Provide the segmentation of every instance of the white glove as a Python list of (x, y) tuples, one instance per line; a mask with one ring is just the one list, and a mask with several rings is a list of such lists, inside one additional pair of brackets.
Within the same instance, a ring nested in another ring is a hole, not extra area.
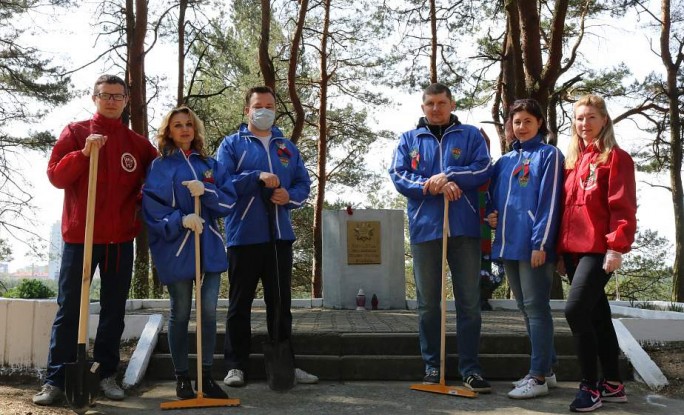
[(619, 252), (611, 250), (607, 250), (604, 260), (603, 265), (603, 269), (607, 272), (605, 273), (610, 273), (620, 268), (622, 263), (622, 254)]
[(200, 196), (204, 194), (205, 190), (204, 184), (201, 181), (197, 180), (193, 180), (189, 181), (183, 181), (182, 184), (188, 188), (190, 192), (193, 197)]
[(204, 219), (193, 213), (183, 216), (182, 221), (183, 226), (197, 233), (201, 234), (203, 230)]

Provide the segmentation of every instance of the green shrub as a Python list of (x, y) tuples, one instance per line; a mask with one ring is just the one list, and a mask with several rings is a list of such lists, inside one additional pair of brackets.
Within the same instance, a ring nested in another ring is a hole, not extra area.
[(55, 297), (55, 292), (44, 283), (43, 281), (35, 279), (23, 279), (18, 286), (12, 288), (5, 292), (4, 296), (10, 298), (35, 299), (43, 299)]
[(680, 312), (684, 312), (684, 307), (676, 303), (672, 302), (668, 307), (668, 311)]

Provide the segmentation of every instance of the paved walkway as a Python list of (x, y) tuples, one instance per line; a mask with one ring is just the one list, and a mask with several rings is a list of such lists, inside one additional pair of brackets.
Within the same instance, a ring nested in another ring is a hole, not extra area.
[[(319, 308), (292, 309), (293, 319), (293, 333), (327, 333), (331, 332), (342, 333), (417, 333), (418, 329), (417, 310), (380, 310), (370, 311), (338, 310)], [(521, 313), (516, 310), (498, 310), (482, 312), (482, 334), (492, 334), (501, 333), (526, 335), (525, 326)], [(266, 333), (266, 313), (264, 308), (254, 307), (252, 313), (252, 331), (258, 333)], [(554, 328), (556, 333), (569, 334), (570, 331), (562, 311), (553, 311)], [(169, 310), (165, 308), (144, 308), (130, 314), (140, 314), (159, 313), (164, 315), (164, 330), (168, 321)], [(220, 307), (217, 311), (217, 329), (218, 333), (225, 332), (225, 326), (227, 309)], [(456, 316), (455, 311), (447, 311), (447, 333), (455, 332)], [(191, 318), (191, 330), (194, 330), (194, 322), (195, 316), (193, 311)]]
[[(154, 384), (144, 383), (139, 389), (138, 396), (132, 396), (121, 402), (101, 401), (89, 414), (125, 415), (132, 414), (161, 415), (170, 413), (200, 415), (241, 414), (259, 415), (274, 414), (301, 415), (322, 414), (347, 415), (356, 414), (381, 415), (386, 414), (399, 415), (458, 414), (471, 413), (481, 415), (525, 415), (570, 414), (568, 406), (576, 392), (577, 384), (562, 382), (548, 396), (522, 401), (509, 399), (506, 394), (510, 389), (510, 382), (493, 382), (494, 393), (471, 399), (414, 391), (409, 389), (410, 382), (322, 382), (316, 385), (298, 385), (290, 391), (283, 393), (270, 391), (264, 382), (251, 383), (243, 388), (227, 390), (230, 396), (241, 400), (241, 406), (235, 407), (192, 409), (172, 411), (161, 411), (158, 404), (174, 398), (175, 392), (175, 382), (159, 382)], [(630, 402), (618, 404), (606, 403), (596, 414), (645, 415), (672, 415), (684, 413), (684, 401), (671, 399), (652, 394), (636, 383), (630, 381), (627, 385)]]
[[(168, 381), (144, 381), (141, 385), (128, 392), (129, 396), (122, 402), (102, 400), (88, 414), (125, 415), (134, 414), (157, 415), (173, 413), (199, 415), (240, 414), (262, 415), (271, 414), (303, 415), (318, 414), (352, 415), (357, 414), (427, 415), (431, 414), (526, 415), (569, 414), (568, 406), (577, 391), (576, 382), (563, 382), (547, 396), (531, 400), (512, 400), (505, 394), (512, 388), (509, 381), (493, 381), (493, 394), (480, 395), (476, 400), (410, 390), (411, 382), (393, 381), (323, 381), (316, 385), (298, 385), (290, 391), (283, 393), (271, 391), (264, 381), (255, 381), (242, 388), (225, 388), (230, 396), (241, 400), (241, 407), (208, 408), (171, 411), (161, 411), (158, 404), (175, 398), (175, 383)], [(308, 308), (293, 310), (293, 333), (325, 333), (329, 332), (352, 333), (413, 333), (417, 331), (417, 314), (415, 310), (393, 310), (363, 311)], [(628, 415), (663, 415), (684, 414), (684, 398), (671, 399), (655, 394), (643, 385), (635, 382), (627, 382), (629, 403), (617, 404), (606, 403), (597, 413)], [(525, 335), (524, 321), (518, 311), (483, 311), (483, 334), (510, 333)], [(252, 315), (254, 332), (265, 332), (265, 309), (256, 306)], [(570, 332), (562, 312), (553, 311), (556, 332)], [(161, 313), (167, 315), (168, 309), (148, 309), (137, 310), (131, 314)], [(219, 308), (219, 333), (224, 331), (226, 308)], [(447, 322), (448, 331), (455, 331), (455, 312), (449, 312)]]

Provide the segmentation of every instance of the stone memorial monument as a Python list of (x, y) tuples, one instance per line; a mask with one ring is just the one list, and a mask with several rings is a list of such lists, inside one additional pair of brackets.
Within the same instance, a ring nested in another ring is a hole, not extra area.
[[(404, 210), (384, 210), (366, 209), (353, 211), (351, 214), (344, 210), (335, 211), (323, 210), (323, 259), (322, 264), (323, 306), (338, 309), (357, 309), (357, 296), (360, 291), (368, 298), (376, 296), (378, 309), (406, 309), (404, 250)], [(371, 310), (370, 301), (365, 301), (366, 310)]]

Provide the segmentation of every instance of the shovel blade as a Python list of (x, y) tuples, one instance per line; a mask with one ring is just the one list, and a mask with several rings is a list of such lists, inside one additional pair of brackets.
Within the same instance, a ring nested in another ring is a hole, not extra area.
[(289, 339), (278, 341), (270, 340), (263, 343), (264, 360), (268, 386), (271, 390), (278, 391), (287, 391), (295, 386), (295, 377), (294, 354)]
[(83, 346), (83, 353), (79, 350), (79, 357), (75, 363), (65, 363), (65, 393), (66, 399), (70, 406), (75, 409), (81, 409), (89, 407), (93, 404), (99, 393), (99, 385), (100, 381), (99, 372), (99, 363), (85, 360), (85, 345), (78, 344), (79, 349)]

